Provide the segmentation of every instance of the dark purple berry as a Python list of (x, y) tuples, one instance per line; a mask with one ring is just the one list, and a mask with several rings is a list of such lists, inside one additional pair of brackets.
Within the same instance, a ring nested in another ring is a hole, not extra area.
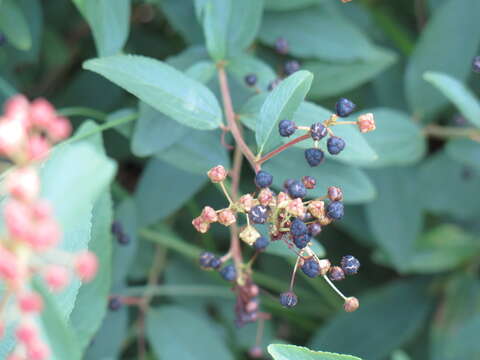
[(277, 53), (284, 55), (288, 53), (288, 43), (286, 39), (282, 37), (280, 37), (276, 39), (275, 44), (275, 49)]
[(341, 117), (347, 117), (355, 110), (356, 106), (354, 103), (349, 100), (345, 98), (341, 98), (336, 104), (336, 114)]
[(313, 220), (313, 217), (311, 213), (307, 211), (307, 212), (303, 215), (298, 218), (304, 222), (307, 222)]
[(221, 262), (220, 258), (214, 257), (210, 262), (210, 266), (211, 268), (216, 270), (219, 269), (222, 264), (222, 260)]
[(5, 45), (7, 41), (5, 35), (2, 33), (0, 33), (0, 46), (1, 46)]
[(244, 79), (246, 84), (251, 87), (255, 86), (257, 82), (257, 78), (256, 74), (247, 74)]
[(305, 197), (307, 192), (305, 187), (302, 182), (301, 182), (297, 180), (293, 180), (288, 186), (287, 190), (289, 195), (293, 198), (303, 198)]
[(310, 242), (311, 238), (309, 234), (306, 234), (302, 235), (293, 237), (293, 241), (296, 246), (298, 249), (302, 249), (305, 248), (308, 244)]
[(309, 224), (308, 228), (308, 232), (311, 236), (315, 236), (319, 234), (322, 230), (321, 225), (318, 223), (317, 222)]
[(340, 153), (345, 147), (345, 141), (339, 137), (333, 136), (328, 139), (327, 143), (327, 147), (328, 151), (331, 155), (336, 155)]
[(477, 73), (480, 73), (480, 56), (475, 56), (472, 62), (472, 70)]
[(279, 132), (280, 136), (284, 137), (288, 137), (294, 134), (296, 130), (296, 125), (293, 121), (287, 120), (281, 120), (279, 123)]
[(199, 260), (200, 266), (207, 269), (207, 268), (211, 268), (211, 262), (215, 257), (215, 255), (213, 253), (209, 252), (204, 252), (200, 254)]
[(354, 256), (350, 255), (346, 255), (342, 257), (341, 262), (341, 267), (346, 275), (353, 275), (357, 273), (360, 267), (360, 262)]
[(117, 235), (121, 234), (123, 233), (123, 229), (122, 224), (118, 221), (113, 221), (111, 226), (111, 230), (112, 234)]
[(321, 150), (317, 148), (309, 148), (311, 149), (306, 149), (304, 153), (306, 161), (311, 167), (315, 167), (321, 164), (324, 159), (324, 152)]
[(249, 213), (249, 219), (255, 224), (262, 224), (266, 223), (268, 216), (268, 208), (262, 205), (257, 205), (253, 207), (252, 208)]
[(284, 70), (285, 75), (289, 76), (299, 70), (300, 70), (300, 63), (296, 60), (290, 60), (285, 63), (283, 68)]
[(305, 261), (301, 268), (302, 270), (308, 277), (313, 278), (317, 277), (320, 273), (320, 268), (319, 263), (314, 259), (312, 258)]
[(122, 306), (123, 305), (122, 301), (119, 297), (115, 296), (109, 299), (108, 306), (109, 310), (114, 311), (115, 311), (119, 310)]
[(306, 224), (302, 221), (298, 219), (294, 219), (291, 223), (290, 227), (290, 231), (293, 237), (300, 236), (308, 233), (308, 228)]
[(255, 184), (260, 188), (265, 188), (270, 187), (273, 181), (273, 176), (269, 173), (265, 171), (262, 170), (258, 172), (255, 177)]
[(296, 295), (292, 291), (288, 291), (288, 292), (281, 293), (279, 298), (280, 302), (281, 305), (288, 308), (291, 308), (297, 305), (298, 301), (298, 299)]
[(227, 281), (234, 281), (236, 278), (236, 270), (234, 265), (232, 264), (226, 266), (220, 270), (220, 273), (223, 279), (224, 279)]
[(269, 241), (267, 237), (263, 236), (262, 236), (256, 240), (253, 245), (254, 248), (259, 251), (263, 250), (269, 245)]
[(271, 91), (278, 86), (278, 85), (281, 81), (281, 79), (277, 79), (273, 80), (273, 81), (269, 83), (267, 90), (270, 91)]
[(117, 235), (117, 240), (120, 245), (128, 245), (130, 243), (131, 239), (129, 235), (125, 233), (121, 233)]
[(328, 274), (329, 279), (333, 281), (340, 281), (346, 278), (344, 272), (341, 267), (337, 266), (334, 266), (329, 269)]
[(294, 184), (292, 183), (296, 180), (292, 179), (288, 179), (286, 180), (285, 180), (283, 185), (284, 189), (288, 192), (288, 189), (291, 184)]
[(324, 138), (328, 133), (327, 129), (322, 123), (318, 122), (311, 125), (310, 133), (313, 140), (318, 141)]
[(338, 201), (334, 201), (329, 203), (326, 208), (326, 216), (332, 219), (337, 220), (341, 219), (344, 215), (344, 207), (343, 203)]
[(302, 178), (302, 182), (307, 189), (314, 189), (316, 185), (316, 180), (314, 177), (310, 176), (303, 176)]

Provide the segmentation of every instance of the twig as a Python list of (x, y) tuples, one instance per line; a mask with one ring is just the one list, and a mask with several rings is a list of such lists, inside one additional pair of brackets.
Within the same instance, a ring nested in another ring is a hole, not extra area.
[(277, 155), (283, 151), (300, 142), (310, 138), (310, 134), (306, 134), (301, 136), (281, 146), (264, 156), (256, 162), (258, 163), (256, 164), (261, 164), (268, 160)]

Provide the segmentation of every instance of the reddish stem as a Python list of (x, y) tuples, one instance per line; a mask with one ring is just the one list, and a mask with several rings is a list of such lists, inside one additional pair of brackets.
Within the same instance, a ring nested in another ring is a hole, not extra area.
[(266, 161), (277, 155), (283, 151), (296, 144), (302, 141), (309, 139), (312, 136), (308, 133), (306, 134), (296, 138), (293, 140), (281, 146), (264, 156), (259, 160), (257, 162), (258, 165), (260, 165)]

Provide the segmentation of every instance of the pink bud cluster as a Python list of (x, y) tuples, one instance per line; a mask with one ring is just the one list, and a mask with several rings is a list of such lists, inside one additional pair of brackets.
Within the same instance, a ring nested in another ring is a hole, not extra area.
[(6, 233), (0, 237), (0, 278), (3, 290), (0, 301), (0, 337), (6, 326), (16, 326), (17, 345), (8, 360), (21, 359), (42, 360), (50, 358), (50, 350), (41, 337), (35, 318), (42, 311), (43, 305), (42, 297), (32, 289), (31, 280), (34, 275), (40, 275), (46, 283), (51, 291), (57, 292), (62, 290), (67, 286), (74, 275), (85, 281), (91, 280), (95, 275), (98, 265), (95, 255), (87, 251), (77, 254), (64, 252), (56, 248), (62, 237), (62, 232), (59, 224), (55, 219), (53, 210), (48, 202), (40, 198), (41, 181), (35, 162), (46, 159), (51, 147), (57, 142), (65, 139), (70, 135), (71, 125), (67, 119), (58, 115), (52, 105), (46, 99), (40, 99), (30, 102), (22, 95), (16, 95), (7, 101), (4, 107), (4, 114), (0, 116), (0, 155), (11, 160), (13, 164), (12, 168), (8, 171), (3, 184), (3, 191), (8, 195), (3, 210)]

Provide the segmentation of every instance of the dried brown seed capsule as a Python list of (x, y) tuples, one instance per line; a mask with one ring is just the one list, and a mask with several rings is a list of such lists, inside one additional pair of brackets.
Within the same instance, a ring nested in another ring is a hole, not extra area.
[(210, 223), (216, 222), (218, 220), (218, 216), (216, 212), (212, 207), (207, 206), (203, 208), (201, 215), (201, 217), (205, 222)]
[(329, 260), (327, 259), (320, 259), (318, 263), (319, 263), (320, 273), (321, 276), (326, 275), (329, 271), (331, 267), (331, 264)]
[(209, 229), (210, 228), (210, 224), (204, 221), (204, 219), (200, 216), (194, 219), (193, 218), (192, 224), (198, 232), (202, 233), (206, 233)]
[(207, 174), (211, 181), (215, 183), (217, 183), (221, 182), (225, 180), (227, 176), (227, 172), (225, 168), (221, 165), (218, 165), (208, 171)]
[(242, 241), (243, 241), (249, 245), (252, 246), (259, 237), (261, 236), (257, 230), (252, 226), (247, 226), (239, 235)]
[(323, 219), (321, 218), (325, 217), (325, 203), (322, 201), (317, 201), (312, 201), (308, 206), (308, 211), (315, 217), (319, 219)]
[(344, 306), (344, 310), (347, 312), (352, 312), (356, 311), (359, 307), (359, 302), (357, 298), (355, 297), (348, 297), (345, 301)]
[(334, 266), (329, 269), (328, 274), (329, 279), (333, 281), (340, 281), (345, 279), (345, 275), (343, 270), (341, 267), (337, 266)]
[(361, 133), (365, 133), (370, 132), (375, 130), (376, 128), (374, 117), (375, 116), (371, 113), (367, 113), (359, 116), (357, 122), (359, 129)]
[(243, 211), (248, 212), (251, 210), (251, 209), (255, 204), (254, 198), (249, 194), (247, 194), (242, 196), (241, 196), (239, 200), (240, 207)]
[(273, 201), (274, 194), (270, 189), (266, 188), (265, 188), (261, 190), (258, 195), (258, 200), (260, 204), (265, 206), (270, 205), (271, 205), (272, 199)]
[(342, 201), (343, 199), (343, 193), (341, 189), (338, 187), (332, 186), (328, 188), (328, 196), (331, 201)]
[(234, 213), (232, 210), (228, 209), (224, 209), (218, 213), (218, 222), (225, 226), (229, 226), (237, 221)]
[(307, 189), (314, 189), (316, 185), (316, 179), (310, 176), (303, 176), (302, 178), (302, 182)]
[(287, 212), (296, 217), (303, 217), (305, 214), (305, 208), (301, 199), (297, 198), (293, 200), (287, 205)]

